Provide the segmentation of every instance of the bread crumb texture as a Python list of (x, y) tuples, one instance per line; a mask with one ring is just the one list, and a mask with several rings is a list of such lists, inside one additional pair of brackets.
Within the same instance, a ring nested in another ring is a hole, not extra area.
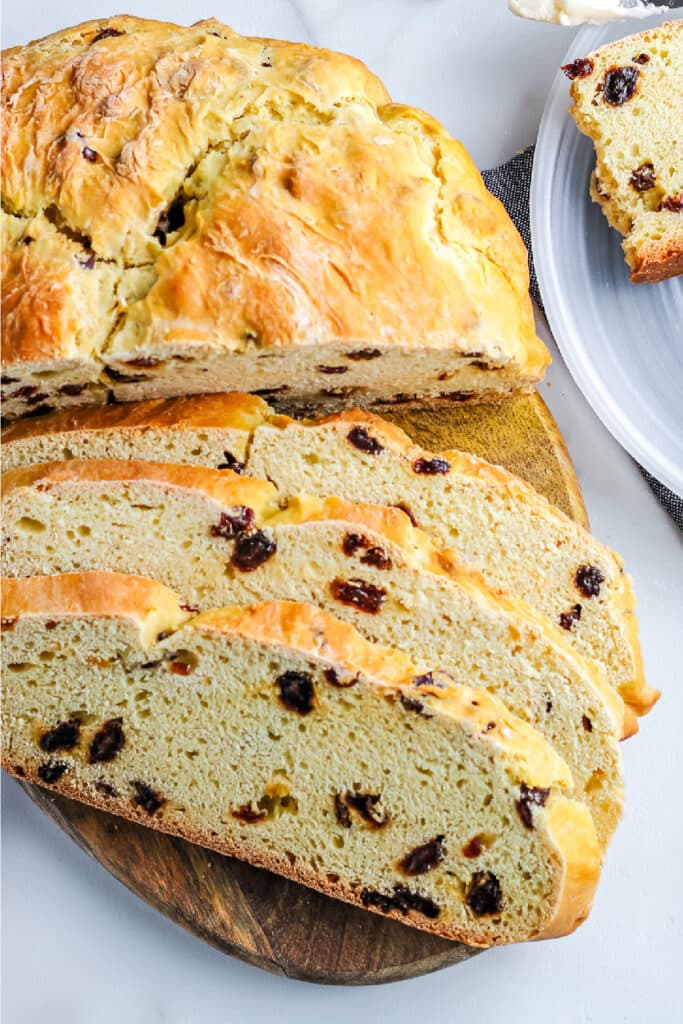
[(597, 161), (591, 182), (591, 197), (600, 204), (611, 226), (625, 236), (623, 247), (633, 283), (655, 282), (683, 273), (683, 138), (680, 127), (683, 120), (683, 20), (678, 19), (608, 45), (563, 69), (572, 80), (572, 114), (580, 130), (595, 142)]
[(216, 611), (170, 625), (154, 641), (140, 639), (144, 606), (177, 606), (176, 594), (140, 596), (147, 581), (138, 581), (134, 598), (127, 577), (95, 575), (94, 594), (107, 584), (115, 600), (107, 613), (90, 601), (87, 577), (63, 576), (46, 586), (43, 578), (11, 581), (4, 592), (3, 653), (6, 675), (3, 709), (3, 764), (15, 774), (145, 824), (246, 859), (338, 897), (450, 938), (481, 946), (561, 934), (573, 930), (588, 914), (599, 875), (601, 854), (587, 807), (569, 798), (570, 770), (544, 739), (491, 696), (436, 674), (427, 678), (405, 655), (369, 644), (353, 628), (312, 606), (275, 603)]

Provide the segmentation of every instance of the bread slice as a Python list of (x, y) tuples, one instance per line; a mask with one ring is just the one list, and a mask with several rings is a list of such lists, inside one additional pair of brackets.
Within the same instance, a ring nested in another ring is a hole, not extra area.
[(353, 502), (400, 505), (420, 526), (457, 551), (462, 561), (475, 563), (490, 584), (528, 602), (561, 628), (577, 651), (601, 664), (609, 681), (638, 715), (649, 711), (659, 694), (645, 683), (632, 583), (618, 557), (519, 478), (470, 454), (454, 451), (435, 453), (416, 446), (402, 430), (373, 414), (352, 410), (336, 416), (303, 422), (273, 415), (266, 403), (254, 396), (231, 394), (68, 411), (9, 424), (2, 434), (3, 468), (70, 458), (146, 459), (233, 469), (273, 481), (285, 497), (299, 493), (334, 494)]
[(138, 574), (156, 579), (180, 593), (188, 606), (200, 609), (265, 600), (295, 600), (317, 604), (352, 624), (370, 640), (403, 650), (418, 664), (427, 658), (465, 684), (487, 688), (550, 740), (573, 772), (577, 797), (589, 803), (601, 843), (606, 844), (619, 820), (623, 803), (622, 768), (618, 739), (634, 727), (618, 694), (607, 685), (594, 665), (577, 655), (562, 633), (525, 604), (493, 593), (476, 572), (460, 564), (451, 550), (439, 548), (399, 510), (303, 496), (278, 509), (274, 485), (224, 472), (189, 466), (92, 460), (56, 463), (11, 471), (3, 477), (3, 574), (10, 576), (101, 570)]
[(4, 587), (3, 660), (7, 668), (3, 709), (3, 765), (16, 775), (123, 816), (265, 867), (326, 893), (443, 936), (480, 946), (554, 936), (573, 930), (588, 914), (600, 871), (600, 851), (588, 809), (564, 795), (572, 788), (568, 768), (539, 734), (487, 693), (457, 685), (436, 671), (426, 675), (403, 654), (369, 644), (353, 628), (312, 606), (278, 603), (212, 611), (184, 622), (178, 596), (150, 581), (94, 574), (9, 581)]
[(677, 19), (614, 42), (563, 68), (572, 81), (571, 92), (573, 103), (571, 112), (580, 130), (595, 142), (598, 162), (591, 183), (591, 196), (601, 207), (611, 226), (625, 236), (623, 247), (633, 283), (657, 282), (683, 273), (683, 137), (680, 129), (683, 116), (683, 20)]
[(525, 246), (501, 203), (489, 193), (466, 150), (429, 114), (393, 102), (382, 83), (356, 59), (302, 44), (241, 36), (214, 18), (189, 27), (125, 16), (88, 22), (3, 53), (3, 359), (7, 381), (2, 413), (11, 419), (40, 409), (227, 390), (267, 391), (341, 407), (356, 402), (446, 395), (462, 401), (532, 390), (551, 358), (534, 327)]

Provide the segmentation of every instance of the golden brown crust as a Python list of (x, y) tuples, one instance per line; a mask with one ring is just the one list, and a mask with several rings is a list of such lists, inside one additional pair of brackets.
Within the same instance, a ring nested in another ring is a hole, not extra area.
[(245, 504), (262, 517), (275, 508), (277, 490), (271, 483), (240, 476), (228, 470), (220, 471), (198, 466), (154, 463), (135, 460), (96, 460), (84, 461), (71, 460), (17, 468), (2, 475), (3, 496), (7, 497), (13, 490), (25, 487), (44, 489), (60, 484), (120, 482), (156, 483), (165, 486), (197, 491), (229, 508)]
[(590, 911), (600, 876), (602, 857), (590, 813), (587, 807), (560, 797), (549, 807), (545, 825), (564, 855), (565, 875), (562, 896), (556, 908), (554, 916), (537, 938), (542, 939), (559, 937), (573, 932), (586, 918)]
[(178, 430), (197, 428), (233, 429), (248, 432), (272, 416), (270, 406), (257, 396), (235, 392), (226, 394), (211, 394), (169, 399), (162, 399), (88, 407), (77, 407), (33, 418), (15, 421), (2, 429), (2, 445), (42, 435), (85, 431), (124, 430), (133, 432), (147, 429)]
[[(541, 376), (550, 356), (534, 330), (525, 247), (502, 205), (489, 194), (467, 152), (431, 116), (392, 102), (383, 86), (361, 63), (343, 55), (298, 44), (242, 37), (214, 19), (186, 28), (129, 16), (89, 22), (4, 53), (5, 142), (1, 164), (5, 205), (14, 223), (6, 273), (10, 300), (4, 341), (7, 367), (75, 357), (94, 360), (94, 379), (107, 384), (104, 364), (120, 373), (122, 363), (236, 353), (376, 342), (385, 350), (479, 353), (526, 389)], [(183, 224), (169, 225), (165, 220), (176, 196), (183, 203)], [(138, 269), (129, 301), (120, 302), (118, 285)], [(104, 317), (110, 325), (105, 338), (92, 341), (91, 323)], [(90, 275), (100, 292), (95, 302), (84, 302), (84, 281)]]

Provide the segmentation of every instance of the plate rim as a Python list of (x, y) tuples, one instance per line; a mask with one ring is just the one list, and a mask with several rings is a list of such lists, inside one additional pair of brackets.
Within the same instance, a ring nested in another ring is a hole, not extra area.
[[(530, 193), (530, 226), (535, 269), (549, 326), (570, 374), (594, 412), (616, 440), (637, 462), (678, 495), (683, 497), (683, 467), (663, 455), (649, 437), (636, 427), (609, 393), (592, 379), (583, 356), (572, 342), (569, 326), (574, 320), (567, 308), (567, 301), (557, 285), (558, 269), (550, 228), (552, 192), (547, 186), (549, 179), (546, 166), (549, 154), (556, 156), (569, 101), (566, 79), (559, 67), (547, 96), (537, 138)], [(613, 26), (584, 26), (574, 38), (566, 53), (562, 63), (567, 63), (579, 56), (593, 51), (605, 43)], [(659, 14), (652, 17), (655, 26), (667, 20), (667, 14)]]

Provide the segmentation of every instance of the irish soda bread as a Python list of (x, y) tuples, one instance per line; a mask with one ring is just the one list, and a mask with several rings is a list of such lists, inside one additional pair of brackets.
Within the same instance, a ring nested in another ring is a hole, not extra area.
[(349, 57), (300, 44), (242, 37), (214, 19), (187, 28), (129, 16), (89, 22), (3, 53), (4, 144), (2, 160), (5, 416), (13, 417), (47, 407), (235, 389), (319, 398), (331, 404), (447, 394), (460, 400), (530, 390), (542, 375), (550, 356), (534, 331), (525, 247), (501, 204), (489, 194), (467, 153), (433, 118), (392, 101), (384, 87), (361, 63)]
[(600, 204), (610, 224), (626, 237), (623, 246), (633, 282), (655, 282), (683, 273), (683, 41), (683, 20), (675, 20), (606, 46), (562, 69), (572, 81), (573, 116), (580, 130), (595, 142), (598, 163), (591, 182), (591, 197)]
[(531, 723), (554, 745), (573, 773), (576, 797), (589, 803), (601, 843), (605, 845), (621, 817), (623, 798), (619, 737), (635, 728), (617, 692), (604, 683), (597, 667), (574, 652), (563, 633), (524, 603), (493, 594), (478, 573), (460, 564), (452, 551), (440, 548), (399, 510), (375, 506), (353, 506), (337, 499), (293, 498), (282, 508), (273, 484), (199, 467), (137, 462), (95, 461), (55, 463), (10, 471), (3, 478), (3, 574), (13, 576), (103, 569), (152, 577), (179, 592), (187, 606), (202, 609), (263, 600), (294, 600), (317, 604), (352, 624), (370, 640), (403, 650), (417, 663), (428, 659), (461, 682), (491, 690), (515, 714)]
[(372, 414), (355, 411), (304, 423), (273, 414), (265, 402), (254, 396), (230, 394), (72, 410), (12, 423), (2, 434), (3, 468), (9, 469), (23, 465), (74, 458), (133, 458), (221, 467), (272, 480), (285, 497), (299, 493), (334, 494), (350, 501), (403, 506), (409, 515), (448, 546), (455, 548), (463, 561), (476, 563), (489, 583), (527, 601), (564, 630), (577, 651), (601, 663), (609, 680), (639, 715), (649, 709), (659, 694), (645, 684), (632, 585), (619, 557), (560, 512), (522, 480), (472, 455), (454, 451), (435, 453), (417, 447), (403, 431)]
[(564, 796), (572, 788), (568, 768), (541, 736), (486, 693), (455, 684), (437, 671), (414, 666), (405, 655), (371, 645), (352, 628), (313, 606), (279, 603), (212, 611), (184, 622), (178, 596), (150, 581), (96, 574), (8, 581), (3, 597), (3, 658), (7, 674), (3, 707), (3, 765), (11, 772), (91, 804), (273, 870), (326, 893), (452, 939), (481, 946), (560, 935), (573, 930), (588, 914), (599, 874), (600, 851), (588, 808)]

